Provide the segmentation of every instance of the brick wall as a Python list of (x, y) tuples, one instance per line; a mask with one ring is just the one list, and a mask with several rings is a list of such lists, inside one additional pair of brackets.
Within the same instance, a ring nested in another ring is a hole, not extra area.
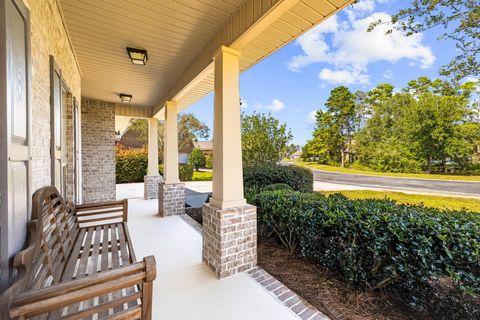
[(33, 191), (51, 183), (50, 168), (51, 164), (50, 155), (50, 67), (49, 56), (53, 55), (62, 72), (64, 80), (70, 89), (73, 96), (79, 98), (81, 94), (81, 78), (79, 69), (62, 20), (56, 0), (23, 0), (30, 11), (31, 28), (32, 87), (32, 143), (31, 147), (32, 163), (32, 175)]
[(88, 203), (98, 201), (103, 201), (114, 200), (116, 196), (115, 171), (115, 104), (86, 98), (82, 99), (81, 120), (81, 129), (82, 159), (83, 203)]

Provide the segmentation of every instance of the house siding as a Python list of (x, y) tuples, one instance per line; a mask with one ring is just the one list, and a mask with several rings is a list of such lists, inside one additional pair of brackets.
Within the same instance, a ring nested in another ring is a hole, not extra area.
[(89, 203), (99, 201), (104, 201), (115, 200), (116, 196), (115, 167), (115, 104), (92, 99), (84, 98), (82, 101), (82, 122), (81, 126), (82, 134), (82, 161), (83, 203)]
[(57, 4), (56, 0), (24, 0), (25, 4), (30, 11), (31, 35), (32, 86), (32, 142), (31, 146), (32, 166), (32, 186), (34, 191), (43, 186), (51, 184), (50, 129), (50, 55), (54, 56), (56, 62), (62, 71), (62, 75), (73, 96), (79, 98), (81, 94), (81, 75)]

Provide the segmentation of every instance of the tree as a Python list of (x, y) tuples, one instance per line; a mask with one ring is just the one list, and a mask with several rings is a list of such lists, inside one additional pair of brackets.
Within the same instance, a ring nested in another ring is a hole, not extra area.
[(373, 30), (376, 26), (386, 23), (390, 23), (393, 27), (387, 31), (387, 34), (392, 33), (394, 29), (400, 30), (406, 32), (407, 36), (423, 32), (429, 29), (437, 27), (443, 27), (444, 31), (442, 36), (438, 39), (448, 39), (454, 41), (458, 50), (460, 53), (448, 64), (443, 66), (440, 71), (440, 75), (451, 76), (454, 80), (458, 81), (467, 77), (478, 77), (480, 73), (480, 6), (477, 0), (412, 0), (410, 7), (400, 10), (392, 16), (390, 21), (386, 21), (378, 20), (369, 26), (368, 31)]
[[(207, 125), (199, 120), (191, 113), (183, 113), (178, 116), (177, 121), (178, 141), (179, 149), (195, 140), (208, 138), (209, 134), (209, 129)], [(128, 130), (133, 130), (140, 133), (140, 139), (146, 148), (148, 145), (148, 121), (144, 119), (132, 119)], [(163, 148), (164, 126), (163, 122), (159, 121), (158, 126), (158, 134), (157, 132), (159, 151), (159, 159), (163, 164)]]
[(463, 99), (456, 96), (442, 96), (436, 95), (430, 92), (426, 92), (419, 97), (412, 105), (411, 113), (406, 126), (407, 133), (410, 137), (410, 140), (416, 151), (426, 162), (426, 170), (429, 174), (432, 170), (432, 165), (434, 161), (438, 161), (442, 171), (446, 172), (446, 163), (448, 158), (452, 159), (455, 157), (464, 158), (466, 149), (470, 149), (470, 155), (473, 151), (473, 145), (467, 140), (461, 136), (464, 131), (462, 128), (464, 119), (468, 116), (468, 109)]
[[(474, 111), (470, 103), (469, 97), (473, 88), (471, 83), (456, 85), (438, 79), (432, 80), (427, 77), (421, 77), (409, 82), (407, 86), (399, 93), (369, 102), (372, 107), (372, 114), (365, 125), (355, 136), (355, 145), (357, 160), (363, 165), (379, 171), (408, 172), (431, 171), (438, 170), (447, 171), (447, 164), (454, 166), (457, 170), (464, 171), (468, 170), (472, 163), (476, 145), (480, 139), (480, 124), (473, 115)], [(374, 88), (367, 96), (383, 96), (373, 92)]]
[(303, 148), (306, 154), (318, 159), (319, 162), (336, 164), (337, 162), (344, 168), (346, 160), (346, 153), (352, 151), (352, 143), (357, 121), (357, 116), (355, 100), (355, 95), (351, 93), (347, 87), (341, 86), (332, 90), (325, 104), (327, 111), (318, 110), (316, 116), (316, 127), (313, 135), (313, 139), (307, 142), (307, 145)]
[(197, 172), (200, 168), (205, 167), (206, 163), (206, 158), (202, 151), (198, 148), (195, 148), (190, 154), (188, 158), (188, 163), (194, 167)]
[(288, 149), (288, 144), (293, 137), (290, 130), (287, 129), (286, 124), (280, 124), (279, 120), (268, 114), (255, 113), (251, 115), (242, 114), (241, 124), (242, 142), (242, 156), (244, 165), (249, 166), (270, 164), (274, 164), (278, 162), (286, 156)]
[(372, 115), (367, 121), (365, 126), (355, 135), (355, 147), (356, 157), (361, 165), (368, 167), (377, 171), (400, 172), (417, 172), (421, 171), (421, 165), (412, 149), (412, 147), (405, 135), (404, 126), (404, 120), (412, 103), (412, 98), (410, 94), (403, 93), (378, 101), (372, 108)]

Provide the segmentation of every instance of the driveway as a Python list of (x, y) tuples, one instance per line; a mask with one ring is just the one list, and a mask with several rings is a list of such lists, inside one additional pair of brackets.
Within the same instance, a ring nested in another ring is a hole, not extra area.
[(469, 197), (480, 198), (480, 182), (474, 182), (447, 180), (436, 180), (426, 179), (373, 176), (329, 172), (312, 169), (314, 176), (314, 180), (317, 185), (322, 184), (339, 186), (339, 189), (346, 189), (383, 190), (396, 191), (410, 193), (420, 193)]

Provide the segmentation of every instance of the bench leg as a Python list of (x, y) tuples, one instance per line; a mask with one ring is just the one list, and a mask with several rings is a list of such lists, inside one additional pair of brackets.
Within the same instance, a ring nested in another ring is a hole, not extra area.
[(150, 282), (143, 282), (143, 288), (142, 311), (142, 319), (145, 320), (151, 320), (152, 318), (152, 294), (153, 292), (152, 287), (153, 281), (148, 281)]

